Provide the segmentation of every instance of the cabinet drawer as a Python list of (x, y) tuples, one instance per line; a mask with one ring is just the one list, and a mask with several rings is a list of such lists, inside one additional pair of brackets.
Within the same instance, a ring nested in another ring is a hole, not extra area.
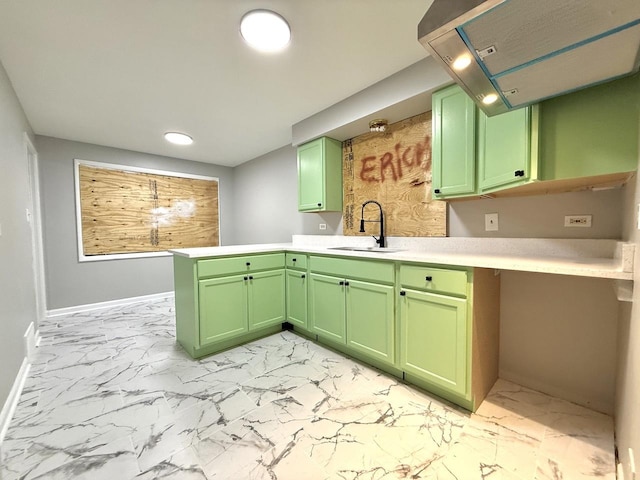
[(293, 268), (305, 270), (307, 269), (307, 255), (299, 253), (286, 253), (286, 268)]
[(237, 257), (230, 257), (202, 260), (198, 261), (198, 277), (200, 278), (263, 270), (281, 268), (284, 266), (284, 253), (278, 253), (274, 254), (256, 255)]
[(309, 260), (310, 271), (326, 273), (345, 278), (358, 278), (387, 283), (394, 283), (394, 262), (378, 262), (362, 260), (356, 260), (323, 256), (312, 256)]
[(415, 288), (427, 291), (434, 291), (461, 296), (466, 296), (467, 292), (467, 271), (442, 269), (438, 268), (409, 265), (402, 265), (400, 269), (400, 282), (403, 287)]

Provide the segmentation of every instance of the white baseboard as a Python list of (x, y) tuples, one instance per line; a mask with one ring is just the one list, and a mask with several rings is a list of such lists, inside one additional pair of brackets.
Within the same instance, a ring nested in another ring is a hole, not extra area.
[(121, 299), (96, 303), (50, 310), (47, 311), (47, 318), (55, 317), (74, 313), (90, 311), (113, 307), (126, 305), (143, 301), (169, 298), (174, 296), (174, 291), (160, 293)]
[(26, 357), (23, 361), (17, 376), (0, 413), (0, 446), (3, 441), (16, 408), (30, 369), (30, 364)]
[(28, 327), (23, 337), (24, 341), (25, 356), (29, 362), (33, 361), (38, 341), (38, 334), (35, 329), (35, 325), (34, 322), (31, 322)]

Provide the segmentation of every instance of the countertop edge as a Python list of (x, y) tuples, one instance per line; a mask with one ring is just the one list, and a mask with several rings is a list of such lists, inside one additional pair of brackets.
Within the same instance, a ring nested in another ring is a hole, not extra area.
[(389, 253), (353, 251), (337, 251), (326, 247), (296, 246), (290, 243), (264, 244), (226, 246), (168, 250), (172, 254), (188, 258), (195, 259), (247, 254), (277, 252), (295, 252), (311, 254), (319, 254), (353, 258), (395, 261), (413, 263), (424, 263), (463, 267), (487, 268), (491, 269), (565, 275), (622, 280), (633, 280), (633, 272), (625, 271), (621, 258), (569, 257), (556, 257), (525, 255), (521, 256), (465, 253), (442, 253), (405, 250)]

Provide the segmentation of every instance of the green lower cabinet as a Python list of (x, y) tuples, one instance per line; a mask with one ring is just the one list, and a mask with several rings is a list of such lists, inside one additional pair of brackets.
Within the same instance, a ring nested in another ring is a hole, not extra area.
[(345, 297), (345, 281), (341, 278), (330, 276), (311, 273), (309, 278), (310, 280), (309, 291), (309, 304), (310, 326), (312, 332), (338, 343), (346, 344), (346, 320)]
[(463, 299), (430, 293), (404, 289), (401, 293), (400, 309), (401, 313), (400, 366), (406, 372), (417, 376), (429, 383), (455, 394), (465, 396), (467, 392), (468, 339), (467, 334), (467, 301)]
[(286, 301), (287, 321), (298, 327), (308, 330), (307, 317), (307, 273), (294, 270), (287, 270), (286, 275)]
[(395, 360), (394, 353), (394, 306), (395, 298), (393, 286), (352, 280), (348, 280), (346, 292), (346, 314), (347, 346), (384, 362), (393, 364)]
[(250, 275), (247, 285), (248, 295), (248, 309), (249, 329), (252, 330), (282, 324), (285, 320), (285, 270), (276, 270), (272, 271), (261, 272)]
[(209, 279), (199, 281), (199, 315), (200, 345), (204, 346), (236, 336), (248, 331), (247, 287), (244, 275), (235, 275), (225, 277)]
[(311, 331), (321, 337), (346, 346), (367, 356), (388, 364), (395, 364), (394, 306), (395, 302), (393, 286), (312, 273), (310, 277), (309, 293), (310, 297), (309, 310)]

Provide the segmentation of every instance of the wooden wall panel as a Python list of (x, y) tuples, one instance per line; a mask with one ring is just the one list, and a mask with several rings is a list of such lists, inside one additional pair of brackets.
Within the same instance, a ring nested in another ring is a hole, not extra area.
[[(368, 200), (377, 200), (384, 208), (387, 236), (446, 236), (446, 202), (431, 199), (432, 178), (431, 171), (431, 141), (432, 131), (431, 112), (427, 112), (388, 126), (385, 133), (368, 133), (346, 141), (343, 146), (343, 190), (344, 194), (343, 225), (343, 235), (364, 235), (377, 234), (379, 229), (376, 224), (366, 223), (367, 233), (359, 233), (359, 221), (361, 217), (361, 205)], [(370, 205), (365, 209), (365, 219), (376, 220), (379, 215), (377, 207)]]
[(218, 181), (213, 179), (199, 179), (113, 169), (78, 164), (78, 178), (81, 215), (82, 248), (85, 256), (163, 251), (174, 248), (217, 246), (219, 242)]

